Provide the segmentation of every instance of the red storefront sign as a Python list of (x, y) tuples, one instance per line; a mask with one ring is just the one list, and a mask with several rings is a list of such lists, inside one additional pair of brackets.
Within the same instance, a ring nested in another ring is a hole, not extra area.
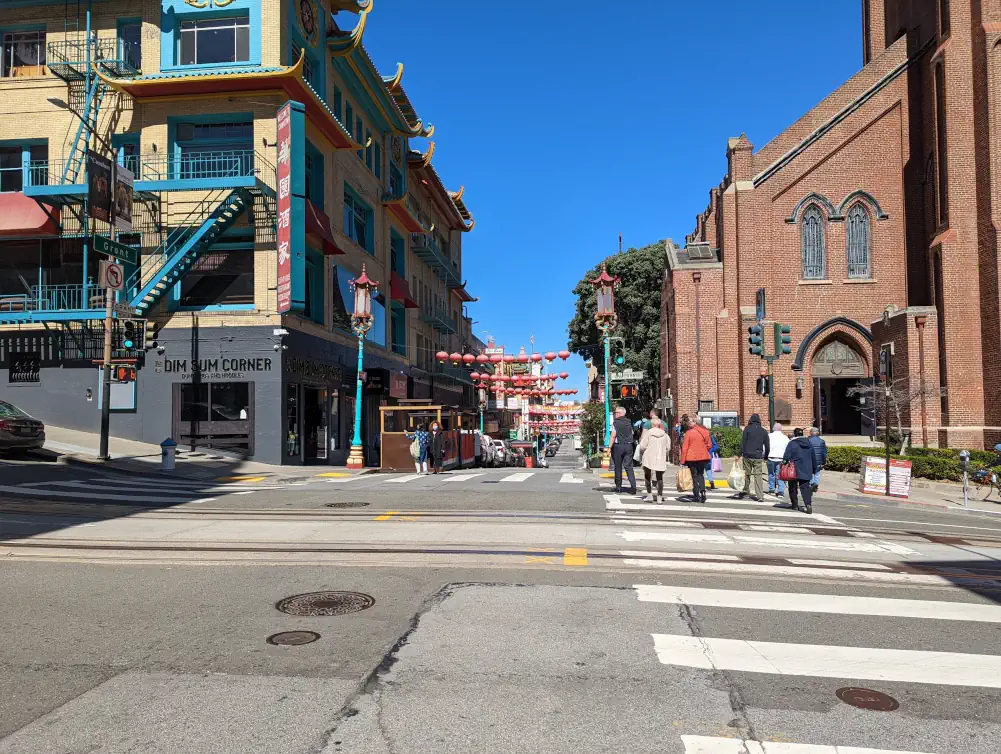
[(402, 399), (406, 399), (408, 391), (408, 381), (406, 375), (395, 373), (390, 373), (389, 388), (389, 394), (391, 398)]
[(291, 204), (291, 104), (286, 104), (277, 112), (277, 140), (278, 144), (277, 177), (278, 188), (277, 195), (277, 253), (278, 265), (277, 288), (277, 311), (281, 313), (288, 312), (292, 306), (291, 283), (291, 230), (290, 226)]

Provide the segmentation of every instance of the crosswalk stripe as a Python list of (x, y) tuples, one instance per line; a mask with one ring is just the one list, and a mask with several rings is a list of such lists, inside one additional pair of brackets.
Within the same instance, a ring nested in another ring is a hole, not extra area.
[[(217, 485), (206, 485), (183, 488), (176, 487), (172, 484), (167, 486), (159, 486), (131, 484), (115, 482), (107, 485), (95, 485), (86, 481), (54, 481), (38, 484), (22, 485), (26, 487), (30, 486), (32, 492), (43, 494), (45, 490), (42, 485), (49, 487), (69, 488), (89, 490), (99, 495), (103, 489), (112, 489), (120, 491), (133, 489), (145, 492), (153, 491), (158, 494), (169, 495), (176, 495), (188, 497), (197, 494), (213, 493), (220, 494), (246, 490), (246, 487), (221, 487)], [(255, 486), (252, 491), (266, 489)]]
[(534, 475), (534, 472), (523, 472), (519, 473), (512, 474), (499, 480), (501, 482), (523, 482), (529, 478)]
[[(627, 542), (658, 541), (681, 542), (708, 542), (731, 545), (749, 545), (757, 547), (776, 547), (784, 549), (812, 549), (830, 551), (859, 552), (890, 552), (898, 554), (901, 546), (889, 543), (848, 541), (836, 541), (814, 535), (813, 538), (797, 540), (735, 535), (728, 535), (721, 532), (710, 532), (642, 531), (620, 530), (615, 534)], [(911, 550), (910, 554), (918, 554)]]
[(782, 643), (661, 634), (652, 634), (656, 653), (662, 665), (759, 673), (775, 675), (855, 679), (893, 682), (989, 688), (1001, 688), (1001, 656), (946, 652)]
[(887, 617), (1001, 623), (1001, 606), (974, 603), (865, 597), (823, 594), (728, 590), (677, 586), (647, 585), (634, 585), (638, 599), (643, 602), (654, 602), (666, 604), (792, 612), (825, 613)]
[(583, 480), (575, 478), (572, 473), (563, 473), (559, 483), (566, 483), (579, 484), (583, 483)]
[[(79, 492), (52, 490), (40, 493), (38, 489), (27, 489), (22, 487), (0, 486), (0, 492), (23, 495), (27, 494), (34, 495), (44, 494), (45, 497), (80, 498), (104, 501), (125, 501), (138, 504), (147, 503), (165, 503), (176, 504), (182, 501), (175, 497), (159, 497), (153, 496), (119, 495), (97, 491), (91, 492)], [(187, 495), (192, 498), (197, 491), (193, 491)]]
[(740, 557), (735, 555), (711, 553), (675, 553), (643, 550), (641, 551), (623, 550), (618, 553), (624, 557), (653, 558), (695, 558), (708, 560), (727, 561), (741, 561)]
[(446, 482), (463, 482), (483, 475), (483, 473), (466, 473), (468, 474), (447, 475), (443, 481)]
[[(838, 561), (815, 559), (795, 559), (789, 558), (787, 562), (797, 565), (802, 565), (828, 567), (834, 567), (845, 566), (844, 562)], [(889, 566), (883, 564), (865, 563), (855, 561), (851, 561), (850, 565), (855, 568), (878, 570), (890, 570)]]
[[(665, 570), (696, 571), (762, 575), (774, 577), (782, 576), (799, 577), (828, 578), (855, 581), (866, 581), (890, 583), (954, 586), (954, 580), (934, 575), (859, 570), (844, 568), (820, 568), (800, 566), (779, 566), (734, 562), (705, 562), (693, 560), (689, 561), (645, 558), (623, 558), (622, 563), (628, 566)], [(706, 558), (705, 554), (689, 554), (690, 558)], [(671, 557), (683, 557), (680, 555), (672, 555)]]
[(761, 742), (744, 739), (683, 735), (681, 737), (686, 754), (933, 754), (928, 752), (922, 752), (811, 744), (784, 742)]
[(680, 512), (695, 512), (712, 515), (717, 514), (787, 518), (795, 518), (800, 521), (813, 521), (831, 524), (841, 524), (835, 518), (821, 514), (814, 514), (809, 519), (805, 513), (790, 510), (776, 509), (769, 507), (755, 506), (748, 508), (715, 507), (707, 505), (678, 505), (643, 503), (623, 503), (618, 495), (605, 494), (606, 511), (616, 512), (635, 511), (656, 511), (669, 514)]
[(386, 483), (394, 483), (401, 484), (409, 482), (420, 477), (420, 475), (416, 474), (409, 474), (399, 477), (392, 478), (386, 480)]
[(660, 521), (656, 520), (613, 519), (612, 523), (620, 525), (643, 526), (655, 526), (671, 528), (702, 528), (702, 522), (698, 521), (689, 521), (667, 520)]

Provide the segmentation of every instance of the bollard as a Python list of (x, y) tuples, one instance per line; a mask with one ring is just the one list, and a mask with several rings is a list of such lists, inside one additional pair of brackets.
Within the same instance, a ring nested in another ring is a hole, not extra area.
[(164, 471), (173, 471), (175, 467), (175, 457), (177, 444), (170, 438), (168, 438), (160, 444), (161, 450), (161, 469)]
[(959, 455), (961, 468), (963, 473), (963, 486), (964, 508), (969, 508), (968, 485), (968, 469), (970, 457), (970, 453), (964, 449)]

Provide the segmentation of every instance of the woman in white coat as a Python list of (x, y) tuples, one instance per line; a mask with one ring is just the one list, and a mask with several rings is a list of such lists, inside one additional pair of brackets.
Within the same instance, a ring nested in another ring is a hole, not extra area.
[[(640, 444), (647, 495), (644, 502), (663, 502), (663, 479), (667, 466), (671, 443), (662, 421), (658, 418), (653, 418), (650, 429), (644, 432)], [(652, 492), (652, 477), (656, 474), (656, 496)]]

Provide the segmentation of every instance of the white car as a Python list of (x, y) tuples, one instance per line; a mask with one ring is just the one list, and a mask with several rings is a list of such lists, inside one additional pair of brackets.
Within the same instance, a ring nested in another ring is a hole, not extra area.
[(493, 439), (492, 443), (494, 451), (491, 465), (496, 466), (507, 466), (509, 462), (509, 452), (503, 441), (498, 439)]

